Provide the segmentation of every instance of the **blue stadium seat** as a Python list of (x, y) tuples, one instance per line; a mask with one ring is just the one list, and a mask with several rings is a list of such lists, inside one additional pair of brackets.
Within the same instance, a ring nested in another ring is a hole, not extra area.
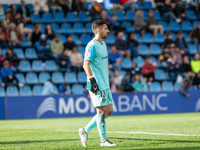
[(24, 56), (23, 49), (21, 48), (14, 48), (13, 51), (17, 56), (19, 59), (24, 59), (25, 57)]
[(55, 13), (54, 19), (55, 17), (55, 22), (60, 23), (65, 23), (66, 21), (64, 14), (65, 13), (60, 12), (62, 13)]
[(33, 4), (29, 3), (30, 4), (26, 4), (29, 8), (31, 13), (35, 12), (34, 11)]
[(189, 90), (197, 90), (198, 89), (196, 85), (192, 85)]
[(75, 35), (76, 34), (82, 34), (86, 32), (82, 23), (75, 23), (73, 27)]
[(79, 53), (81, 53), (84, 58), (85, 52), (85, 47), (80, 46), (78, 47), (77, 48)]
[(143, 4), (143, 9), (150, 10), (148, 9), (153, 9), (152, 4), (150, 1), (144, 1)]
[(162, 20), (161, 16), (159, 11), (154, 11), (154, 16), (157, 21)]
[(119, 72), (120, 74), (120, 75), (124, 77), (126, 74), (126, 72), (127, 71), (123, 70)]
[(141, 45), (142, 41), (139, 33), (135, 33), (136, 38), (139, 44), (140, 43)]
[(178, 91), (181, 84), (180, 82), (175, 82), (175, 83), (174, 87), (176, 91)]
[(23, 61), (20, 61), (19, 65), (19, 69), (23, 72), (30, 72), (31, 71), (31, 67), (30, 62), (26, 60), (21, 60)]
[(178, 32), (181, 31), (180, 24), (176, 22), (171, 22), (169, 23), (170, 29), (170, 30), (174, 32)]
[(33, 29), (34, 27), (34, 25), (33, 24), (29, 24), (25, 26), (26, 28)]
[(6, 13), (9, 6), (7, 5), (9, 4), (2, 4), (2, 7), (4, 11), (4, 13)]
[(44, 21), (42, 21), (39, 14), (32, 14), (31, 17), (32, 21), (33, 19), (34, 24), (40, 24)]
[(32, 94), (30, 86), (23, 86), (25, 87), (21, 87), (19, 91), (21, 97), (22, 96), (31, 96)]
[(20, 5), (19, 3), (15, 3), (14, 6), (15, 4), (15, 13)]
[(176, 35), (173, 31), (171, 34), (172, 34), (172, 38), (175, 42), (176, 38)]
[(126, 16), (127, 19), (125, 20), (129, 21), (133, 21), (135, 17), (135, 12), (133, 11), (128, 11), (126, 15)]
[(49, 46), (49, 47), (45, 47), (41, 48), (40, 42), (38, 40), (35, 44), (36, 48), (38, 52), (50, 51), (50, 45), (50, 41), (47, 41), (47, 43)]
[(40, 60), (34, 60), (32, 63), (32, 70), (35, 72), (40, 72), (44, 71), (43, 62)]
[(199, 26), (200, 22), (200, 21), (194, 21), (193, 24), (193, 28), (195, 28)]
[(197, 52), (197, 50), (195, 44), (188, 44), (189, 53), (192, 55), (196, 54)]
[(61, 35), (59, 38), (62, 43), (64, 44), (67, 40), (66, 36), (65, 35)]
[(121, 63), (121, 66), (122, 68), (127, 70), (132, 68), (132, 63), (131, 59), (127, 58), (124, 58)]
[(82, 22), (90, 22), (91, 20), (88, 14), (86, 13), (88, 12), (82, 12), (80, 13), (79, 14), (79, 21)]
[(157, 61), (155, 57), (151, 57), (152, 63), (157, 63)]
[(128, 32), (134, 32), (133, 26), (132, 23), (128, 22), (124, 22), (123, 21), (122, 26), (126, 28), (126, 32), (130, 33)]
[(67, 20), (67, 22), (74, 23), (78, 21), (77, 18), (76, 14), (72, 12), (68, 12), (66, 16)]
[(138, 48), (138, 55), (145, 56), (149, 56), (150, 54), (149, 49), (148, 51), (148, 46), (146, 45), (139, 45)]
[(28, 59), (33, 60), (34, 59), (38, 59), (38, 58), (35, 48), (27, 48), (25, 51), (25, 57)]
[(73, 72), (69, 73), (65, 73), (65, 81), (70, 84), (78, 83), (77, 82), (76, 74)]
[[(71, 94), (72, 92), (70, 86), (68, 84), (67, 89), (68, 94)], [(58, 87), (61, 88), (62, 84)]]
[(162, 91), (174, 91), (173, 83), (170, 81), (166, 81), (162, 82)]
[(19, 96), (18, 90), (16, 86), (8, 86), (6, 90), (6, 95), (9, 96)]
[(164, 70), (160, 69), (156, 69), (158, 70), (155, 70), (155, 80), (162, 81), (166, 80), (166, 78)]
[(64, 34), (72, 34), (73, 33), (71, 24), (70, 24), (65, 23), (61, 25), (61, 33)]
[(143, 68), (142, 67), (144, 63), (144, 59), (141, 57), (137, 57), (132, 60), (137, 64), (137, 65), (139, 68)]
[(33, 88), (33, 95), (37, 96), (42, 95), (43, 90), (43, 86), (39, 85), (34, 85)]
[(92, 27), (92, 23), (88, 23), (85, 25), (86, 31), (86, 33), (91, 34), (93, 34)]
[(43, 34), (46, 28), (46, 25), (45, 24), (41, 24), (41, 31)]
[(124, 13), (121, 11), (117, 11), (118, 12), (115, 12), (116, 17), (117, 15), (117, 21), (124, 21), (125, 20)]
[(161, 91), (161, 87), (159, 82), (152, 82), (149, 87), (149, 90), (152, 92), (157, 92)]
[(57, 34), (61, 34), (61, 32), (58, 24), (51, 24), (52, 28), (53, 31)]
[(184, 32), (182, 33), (184, 38), (185, 38), (186, 42), (189, 43), (193, 41), (191, 39), (186, 32)]
[(43, 72), (39, 74), (39, 82), (43, 84), (46, 82), (44, 81), (48, 81), (46, 80), (50, 79), (50, 74), (46, 72)]
[(192, 10), (187, 10), (186, 14), (188, 18), (189, 17), (190, 20), (197, 20), (198, 18), (196, 16), (194, 11)]
[(20, 83), (25, 83), (25, 81), (24, 74), (22, 73), (16, 73), (15, 75), (17, 79), (18, 79)]
[(53, 83), (58, 84), (60, 84), (64, 82), (63, 75), (61, 72), (54, 72), (52, 75), (52, 79)]
[(107, 34), (106, 43), (106, 44), (111, 45), (113, 45), (115, 42), (116, 38), (115, 34), (109, 34), (108, 36)]
[(38, 84), (38, 80), (37, 75), (36, 73), (27, 73), (26, 76), (26, 83), (31, 84), (29, 85)]
[(158, 24), (163, 26), (163, 28), (165, 32), (170, 31), (168, 27), (168, 26), (167, 22), (159, 22)]
[(83, 85), (79, 84), (76, 84), (72, 86), (72, 93), (75, 94), (83, 94), (84, 92), (84, 90)]
[(78, 35), (75, 34), (70, 36), (74, 37), (73, 38), (73, 40), (77, 46), (82, 44), (81, 43), (81, 42)]
[(53, 60), (46, 60), (45, 63), (45, 70), (50, 72), (57, 71), (57, 69), (56, 62)]
[(156, 34), (155, 37), (155, 42), (160, 44), (164, 43), (164, 34)]
[(143, 19), (145, 20), (148, 16), (147, 10), (146, 12), (144, 9), (143, 14)]
[(88, 44), (89, 41), (91, 41), (91, 36), (87, 34), (83, 35), (81, 35), (81, 45), (85, 45), (84, 46)]
[(113, 15), (112, 16), (112, 12), (108, 11), (107, 13), (107, 17), (111, 19)]
[(87, 77), (85, 72), (79, 72), (78, 75), (78, 82), (82, 84), (85, 84), (87, 81)]
[(24, 37), (24, 38), (21, 42), (22, 47), (25, 48), (33, 46), (32, 45), (28, 38), (29, 37)]
[(138, 4), (139, 9), (143, 8), (141, 6), (141, 2), (140, 1), (136, 1), (137, 6)]
[(7, 52), (7, 48), (2, 48), (1, 50), (1, 54), (5, 55), (3, 56), (5, 57)]
[(193, 30), (192, 25), (190, 21), (183, 21), (182, 24), (182, 30), (188, 32), (192, 31)]
[(51, 13), (44, 13), (43, 12), (42, 17), (43, 22), (49, 24), (54, 22), (53, 17)]
[(150, 44), (154, 42), (153, 39), (152, 34), (150, 33), (146, 33), (142, 35), (142, 39), (143, 43), (148, 44)]
[(5, 97), (5, 91), (3, 87), (0, 87), (0, 97)]
[(162, 55), (161, 54), (161, 49), (159, 45), (157, 44), (154, 44), (150, 45), (150, 51), (151, 55), (156, 56)]

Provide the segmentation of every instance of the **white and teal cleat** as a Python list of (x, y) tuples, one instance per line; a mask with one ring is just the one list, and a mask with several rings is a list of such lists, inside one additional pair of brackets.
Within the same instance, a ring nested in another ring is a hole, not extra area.
[(81, 139), (81, 142), (84, 147), (87, 147), (87, 142), (88, 134), (86, 133), (84, 128), (80, 128), (78, 131), (79, 135)]
[(118, 145), (111, 142), (107, 139), (103, 140), (102, 139), (100, 146), (116, 146)]

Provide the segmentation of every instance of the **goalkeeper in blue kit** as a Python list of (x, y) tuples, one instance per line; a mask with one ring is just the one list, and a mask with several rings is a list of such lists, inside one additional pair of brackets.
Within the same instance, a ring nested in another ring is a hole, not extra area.
[(87, 148), (87, 138), (89, 133), (93, 128), (97, 126), (101, 138), (101, 142), (100, 146), (115, 146), (117, 145), (113, 143), (108, 140), (106, 134), (106, 123), (105, 119), (112, 114), (113, 108), (113, 100), (112, 95), (110, 89), (109, 83), (108, 62), (108, 54), (105, 42), (103, 40), (107, 38), (107, 35), (109, 32), (108, 28), (105, 21), (103, 20), (97, 20), (93, 22), (92, 27), (92, 31), (94, 32), (95, 36), (87, 45), (85, 51), (85, 55), (83, 67), (87, 75), (88, 80), (87, 83), (87, 88), (89, 91), (90, 96), (94, 106), (97, 109), (97, 113), (92, 119), (85, 127), (86, 128), (81, 128), (78, 130), (81, 140), (82, 145)]

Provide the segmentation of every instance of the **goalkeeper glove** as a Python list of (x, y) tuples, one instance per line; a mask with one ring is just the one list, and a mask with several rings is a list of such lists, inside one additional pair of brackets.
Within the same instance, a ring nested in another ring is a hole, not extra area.
[(90, 77), (89, 79), (91, 83), (91, 87), (90, 91), (94, 93), (96, 96), (99, 90), (99, 87), (97, 83), (95, 78), (94, 77)]

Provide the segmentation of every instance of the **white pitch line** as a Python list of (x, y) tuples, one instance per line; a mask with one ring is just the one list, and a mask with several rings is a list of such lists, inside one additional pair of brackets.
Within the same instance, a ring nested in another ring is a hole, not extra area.
[[(130, 131), (132, 132), (118, 131), (105, 131), (108, 133), (112, 133), (116, 134), (114, 133), (121, 134), (138, 134), (153, 135), (159, 135), (174, 136), (199, 136), (200, 138), (200, 135), (194, 134), (183, 134), (167, 133), (159, 133), (143, 132), (134, 132)], [(76, 130), (64, 130), (58, 129), (56, 130), (44, 130), (30, 131), (24, 130), (26, 131), (18, 131), (4, 132), (0, 132), (1, 133), (12, 133), (23, 132), (21, 133), (26, 132), (42, 132), (47, 131), (45, 132), (49, 131), (62, 132), (79, 132)], [(90, 131), (93, 132), (99, 132), (97, 131)]]

